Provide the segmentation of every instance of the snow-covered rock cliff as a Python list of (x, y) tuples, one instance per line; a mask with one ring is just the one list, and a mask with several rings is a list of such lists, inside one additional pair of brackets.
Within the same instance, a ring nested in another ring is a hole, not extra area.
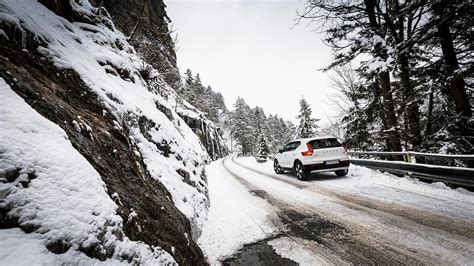
[[(142, 60), (122, 32), (117, 30), (105, 9), (98, 10), (86, 0), (38, 0), (0, 1), (0, 90), (1, 94), (0, 135), (0, 233), (0, 246), (8, 246), (20, 238), (31, 241), (32, 251), (41, 262), (77, 262), (81, 260), (112, 260), (123, 262), (177, 262), (181, 264), (205, 264), (201, 251), (194, 241), (206, 217), (208, 204), (206, 176), (203, 165), (211, 159), (198, 137), (179, 115), (189, 109), (163, 78), (162, 74)], [(23, 245), (9, 246), (10, 254), (17, 254)], [(15, 258), (27, 262), (28, 256)]]

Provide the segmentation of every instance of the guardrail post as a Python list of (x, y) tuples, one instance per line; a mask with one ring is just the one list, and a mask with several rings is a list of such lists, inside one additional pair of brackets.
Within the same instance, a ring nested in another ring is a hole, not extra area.
[(408, 163), (411, 163), (412, 162), (410, 153), (406, 152), (408, 153), (405, 153), (403, 157), (404, 157), (404, 161)]

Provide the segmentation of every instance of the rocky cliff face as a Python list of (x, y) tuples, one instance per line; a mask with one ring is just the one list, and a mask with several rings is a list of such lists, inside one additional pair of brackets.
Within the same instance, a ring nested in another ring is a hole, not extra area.
[[(174, 48), (174, 43), (169, 29), (170, 21), (165, 10), (166, 6), (162, 0), (103, 0), (103, 6), (110, 15), (116, 27), (122, 31), (130, 42), (135, 48), (137, 52), (141, 54), (146, 62), (162, 73), (165, 80), (174, 90), (180, 86), (180, 78), (178, 69), (176, 65), (176, 56)], [(96, 7), (100, 5), (101, 0), (95, 0)]]
[[(176, 56), (174, 48), (174, 41), (172, 38), (170, 28), (171, 21), (166, 12), (166, 4), (161, 0), (104, 0), (103, 2), (99, 0), (95, 0), (96, 7), (102, 5), (110, 15), (116, 27), (122, 31), (136, 50), (144, 59), (149, 64), (162, 73), (164, 80), (176, 91), (182, 90), (183, 84), (179, 71), (176, 64)], [(179, 99), (176, 111), (193, 130), (199, 137), (206, 150), (212, 159), (216, 159), (227, 155), (229, 151), (224, 142), (218, 128), (200, 111), (188, 104), (184, 100)]]
[[(206, 214), (208, 203), (204, 165), (210, 159), (197, 136), (181, 117), (198, 117), (174, 92), (167, 82), (172, 82), (162, 67), (144, 62), (128, 42), (130, 31), (123, 34), (117, 30), (105, 9), (98, 10), (86, 1), (51, 0), (29, 1), (0, 2), (0, 75), (2, 95), (14, 98), (34, 118), (54, 128), (56, 124), (66, 139), (64, 145), (72, 145), (81, 160), (64, 161), (67, 156), (44, 162), (38, 154), (58, 154), (64, 150), (27, 142), (43, 131), (35, 128), (26, 130), (14, 123), (1, 124), (0, 159), (0, 230), (20, 228), (23, 232), (7, 231), (27, 237), (31, 237), (50, 252), (63, 255), (79, 253), (93, 260), (113, 260), (140, 263), (167, 263), (169, 255), (180, 264), (205, 264), (202, 252), (192, 239), (198, 235)], [(75, 205), (74, 201), (95, 204), (97, 200), (104, 201), (110, 215), (102, 220), (100, 210), (89, 216), (84, 213), (87, 209), (71, 208), (71, 213), (52, 213), (48, 211), (54, 203)], [(146, 1), (148, 18), (143, 20), (154, 25), (153, 34), (161, 34), (157, 18), (166, 19), (161, 1)], [(91, 179), (101, 197), (90, 197), (81, 179), (84, 167), (91, 167), (87, 175), (97, 175), (97, 179)], [(127, 1), (104, 1), (105, 7), (132, 10)], [(25, 119), (12, 112), (1, 112), (0, 122)], [(175, 70), (174, 52), (169, 48), (163, 56), (169, 67)], [(11, 133), (16, 130), (25, 136), (18, 140), (28, 150), (18, 149)], [(80, 237), (73, 229), (76, 225), (90, 224)], [(8, 99), (2, 98), (2, 108), (10, 111), (13, 107)], [(65, 165), (71, 165), (54, 180), (53, 172)], [(55, 223), (56, 219), (68, 221), (66, 229)], [(42, 194), (44, 187), (51, 187), (50, 194)], [(24, 106), (15, 98), (15, 94), (24, 100)], [(27, 156), (33, 158), (26, 163), (20, 159)], [(71, 262), (71, 257), (61, 257), (65, 263)], [(136, 33), (148, 32), (136, 26)], [(62, 180), (69, 185), (62, 191)], [(42, 195), (35, 199), (32, 195)]]
[(177, 111), (178, 114), (193, 131), (199, 138), (201, 142), (204, 146), (211, 159), (215, 160), (227, 156), (230, 152), (228, 147), (227, 147), (223, 138), (223, 133), (217, 125), (205, 117), (203, 113), (187, 103), (186, 103), (181, 105), (181, 107)]

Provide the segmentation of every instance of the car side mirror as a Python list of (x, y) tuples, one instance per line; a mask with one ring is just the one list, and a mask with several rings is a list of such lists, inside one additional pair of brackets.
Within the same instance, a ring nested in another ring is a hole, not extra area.
[(278, 153), (282, 153), (283, 151), (283, 149), (279, 149), (278, 152)]

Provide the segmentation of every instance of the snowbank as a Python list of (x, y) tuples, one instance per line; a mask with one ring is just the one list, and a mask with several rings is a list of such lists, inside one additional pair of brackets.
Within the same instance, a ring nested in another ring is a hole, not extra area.
[(320, 181), (319, 184), (335, 188), (346, 190), (352, 193), (357, 193), (369, 198), (390, 202), (394, 202), (417, 209), (428, 210), (439, 213), (443, 213), (449, 216), (469, 220), (474, 216), (474, 210), (466, 206), (473, 206), (474, 202), (474, 193), (461, 188), (453, 189), (441, 182), (429, 183), (423, 182), (408, 176), (402, 177), (398, 177), (388, 173), (383, 173), (379, 171), (360, 166), (351, 165), (349, 173), (347, 178)]
[[(27, 264), (31, 262), (48, 264), (73, 263), (98, 263), (99, 261), (86, 256), (83, 252), (87, 252), (98, 258), (112, 257), (116, 263), (125, 259), (139, 263), (155, 261), (157, 263), (173, 263), (173, 259), (169, 254), (159, 248), (151, 249), (143, 243), (131, 241), (123, 235), (122, 228), (123, 221), (116, 213), (117, 207), (107, 194), (105, 186), (100, 176), (84, 157), (76, 151), (61, 128), (40, 115), (11, 90), (4, 80), (0, 78), (0, 196), (0, 208), (8, 210), (8, 217), (18, 217), (18, 225), (25, 231), (35, 233), (27, 234), (17, 229), (0, 230), (0, 264)], [(47, 250), (62, 254), (57, 256)]]
[(176, 113), (177, 97), (172, 90), (163, 80), (161, 74), (154, 70), (149, 80), (144, 80), (139, 71), (148, 66), (138, 56), (123, 34), (114, 28), (113, 24), (107, 16), (95, 16), (96, 10), (85, 0), (71, 2), (76, 12), (86, 17), (96, 24), (89, 24), (76, 22), (72, 23), (57, 15), (36, 1), (21, 0), (17, 1), (1, 1), (0, 6), (0, 20), (10, 25), (15, 25), (23, 30), (23, 34), (31, 33), (40, 45), (37, 50), (46, 59), (51, 61), (60, 69), (70, 69), (78, 73), (86, 84), (116, 119), (116, 128), (127, 127), (130, 133), (130, 141), (137, 146), (150, 174), (164, 185), (172, 196), (172, 200), (178, 208), (191, 221), (196, 237), (206, 216), (208, 203), (207, 190), (204, 173), (204, 165), (208, 157), (198, 138)]
[(271, 223), (271, 219), (275, 217), (272, 207), (262, 199), (252, 196), (245, 187), (229, 174), (222, 166), (222, 158), (209, 164), (207, 169), (209, 180), (210, 206), (208, 220), (203, 229), (203, 232), (198, 242), (211, 264), (216, 264), (224, 258), (231, 255), (241, 248), (247, 243), (251, 243), (265, 238), (272, 234), (278, 229)]
[[(304, 185), (313, 186), (322, 186), (381, 201), (392, 202), (418, 209), (425, 210), (430, 210), (436, 213), (442, 213), (448, 216), (457, 217), (466, 220), (471, 220), (474, 215), (474, 211), (471, 207), (474, 203), (474, 193), (461, 188), (453, 189), (440, 182), (430, 184), (407, 176), (401, 177), (360, 166), (350, 165), (348, 176), (339, 178), (332, 172), (317, 174), (309, 181), (303, 183)], [(240, 157), (235, 159), (240, 163), (271, 175), (283, 177), (275, 174), (274, 175), (272, 162), (268, 161), (263, 164), (256, 163), (254, 158), (250, 157)]]

